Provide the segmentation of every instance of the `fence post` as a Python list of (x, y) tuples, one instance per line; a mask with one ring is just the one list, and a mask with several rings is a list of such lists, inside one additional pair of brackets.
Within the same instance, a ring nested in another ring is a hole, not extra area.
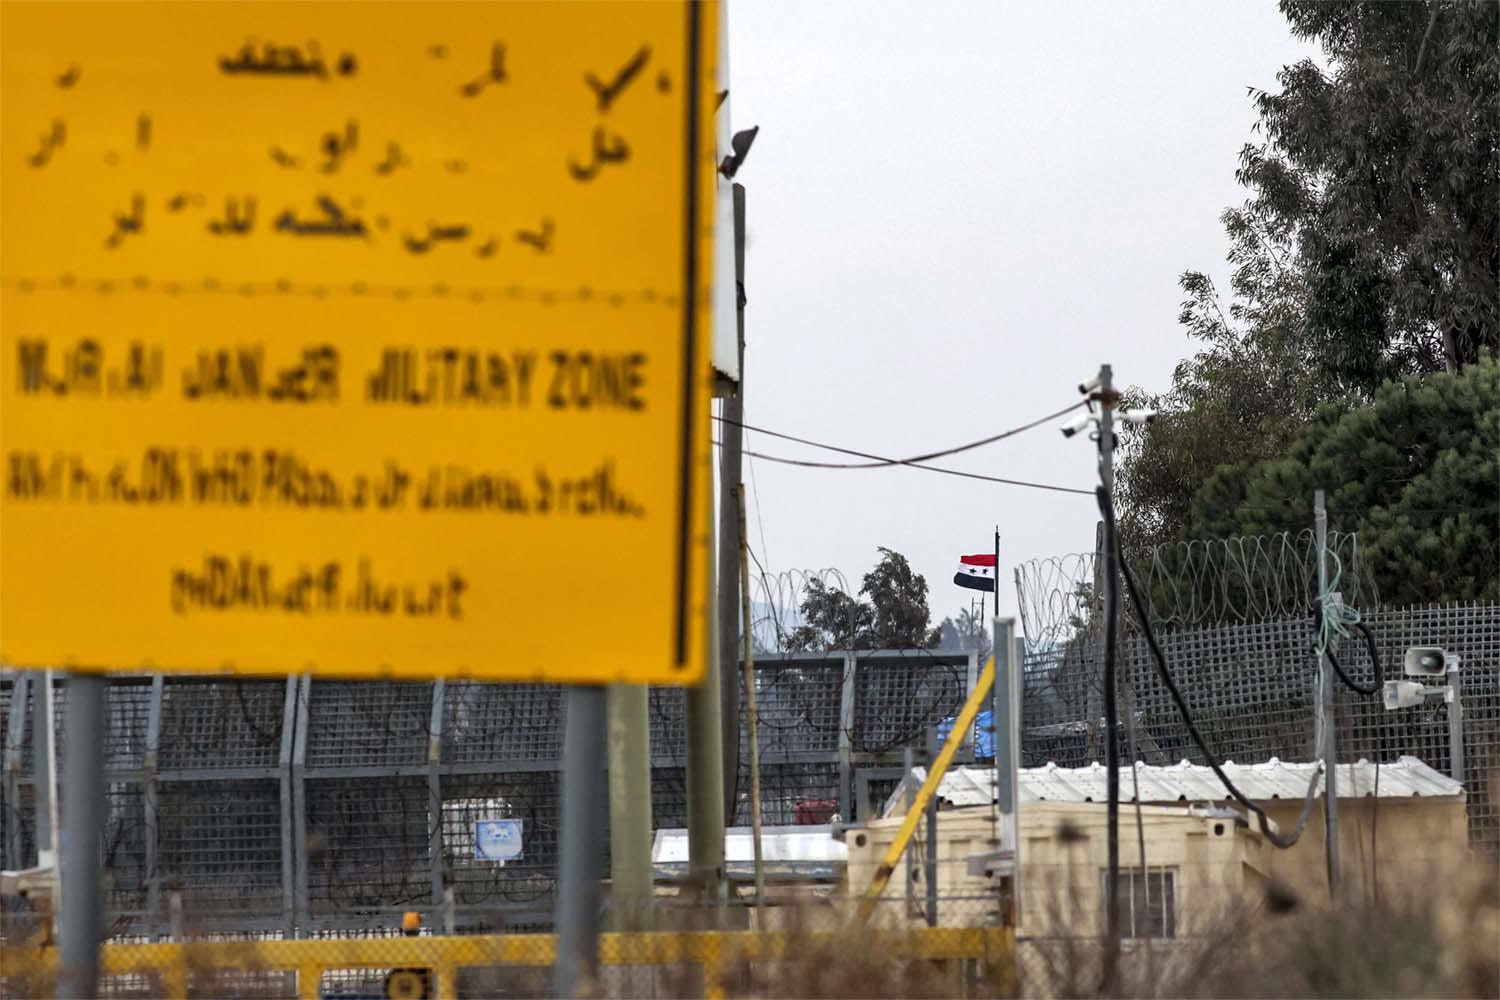
[[(294, 934), (298, 937), (308, 937), (310, 917), (306, 806), (305, 764), (307, 749), (307, 734), (309, 718), (311, 676), (304, 674), (299, 678), (289, 679), (289, 687), (295, 690), (295, 716), (289, 769), (292, 798), (291, 820), (288, 833), (293, 842), (292, 858), (294, 865), (291, 877), (293, 892), (292, 910), (295, 922)], [(315, 975), (312, 989), (313, 996), (317, 996), (317, 976)]]
[(145, 922), (147, 934), (154, 938), (160, 923), (161, 903), (161, 878), (159, 854), (160, 808), (157, 776), (164, 700), (164, 676), (159, 673), (153, 675), (148, 712), (146, 743), (143, 759), (143, 801), (145, 816), (145, 872), (147, 883), (146, 911)]
[(288, 938), (295, 936), (296, 924), (294, 881), (295, 870), (293, 841), (295, 826), (291, 772), (298, 711), (298, 678), (289, 676), (284, 685), (283, 711), (278, 759), (278, 786), (281, 823), (281, 857), (282, 913)]
[(857, 652), (851, 650), (843, 652), (844, 666), (841, 685), (838, 744), (839, 790), (839, 816), (845, 822), (852, 822), (851, 805), (851, 792), (853, 757), (853, 731), (855, 722), (856, 675), (858, 664)]
[(434, 681), (432, 703), (429, 725), (427, 755), (428, 772), (427, 777), (429, 801), (429, 859), (431, 875), (431, 894), (432, 912), (429, 924), (435, 927), (442, 927), (444, 904), (444, 887), (446, 879), (444, 849), (444, 820), (440, 776), (442, 753), (442, 734), (445, 694), (445, 679), (439, 678)]

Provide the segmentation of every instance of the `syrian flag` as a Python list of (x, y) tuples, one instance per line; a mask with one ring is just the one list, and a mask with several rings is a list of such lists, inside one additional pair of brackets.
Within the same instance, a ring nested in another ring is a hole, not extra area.
[(954, 578), (954, 583), (961, 587), (989, 592), (994, 592), (996, 588), (996, 575), (997, 557), (993, 554), (961, 555), (958, 571)]

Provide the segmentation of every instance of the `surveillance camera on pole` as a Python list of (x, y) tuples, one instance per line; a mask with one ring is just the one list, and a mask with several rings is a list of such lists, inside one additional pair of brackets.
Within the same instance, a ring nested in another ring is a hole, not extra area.
[(1121, 415), (1124, 422), (1131, 426), (1138, 427), (1144, 427), (1153, 423), (1157, 416), (1157, 411), (1153, 409), (1124, 411)]
[(1065, 438), (1071, 438), (1081, 431), (1086, 430), (1095, 423), (1096, 417), (1090, 412), (1084, 412), (1072, 419), (1060, 429)]
[(1464, 747), (1461, 690), (1460, 657), (1437, 646), (1414, 646), (1407, 649), (1403, 661), (1404, 672), (1408, 677), (1429, 678), (1447, 677), (1447, 684), (1427, 685), (1418, 680), (1408, 681), (1389, 680), (1385, 682), (1382, 692), (1384, 708), (1389, 711), (1415, 707), (1425, 704), (1430, 699), (1441, 699), (1447, 706), (1449, 737), (1449, 756), (1450, 776), (1461, 784), (1464, 779)]

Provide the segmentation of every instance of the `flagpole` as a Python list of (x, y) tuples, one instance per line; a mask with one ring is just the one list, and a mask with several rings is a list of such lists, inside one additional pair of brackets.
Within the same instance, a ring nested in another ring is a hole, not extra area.
[[(994, 574), (994, 591), (996, 598), (994, 609), (997, 616), (999, 615), (999, 589), (1000, 585), (999, 568), (999, 558), (1000, 536), (998, 529), (998, 525), (996, 525), (994, 535), (994, 553), (995, 557)], [(992, 643), (994, 638), (992, 635)]]

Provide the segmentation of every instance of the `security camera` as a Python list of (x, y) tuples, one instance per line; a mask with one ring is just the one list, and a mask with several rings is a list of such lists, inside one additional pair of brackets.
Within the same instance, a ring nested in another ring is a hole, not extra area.
[(1394, 710), (1411, 707), (1422, 704), (1425, 699), (1424, 687), (1420, 682), (1391, 680), (1385, 682), (1382, 693), (1385, 710)]
[(1079, 432), (1088, 429), (1095, 419), (1092, 413), (1084, 412), (1072, 419), (1061, 428), (1062, 433), (1066, 438), (1070, 438)]
[(1404, 672), (1407, 676), (1422, 677), (1435, 677), (1442, 676), (1451, 670), (1456, 670), (1458, 666), (1458, 656), (1450, 654), (1440, 647), (1415, 646), (1407, 649), (1404, 658)]
[(1100, 388), (1100, 380), (1097, 376), (1087, 381), (1079, 384), (1078, 390), (1081, 395), (1088, 395), (1092, 392)]
[(1135, 410), (1123, 412), (1122, 419), (1128, 424), (1138, 427), (1148, 426), (1157, 418), (1157, 410)]

